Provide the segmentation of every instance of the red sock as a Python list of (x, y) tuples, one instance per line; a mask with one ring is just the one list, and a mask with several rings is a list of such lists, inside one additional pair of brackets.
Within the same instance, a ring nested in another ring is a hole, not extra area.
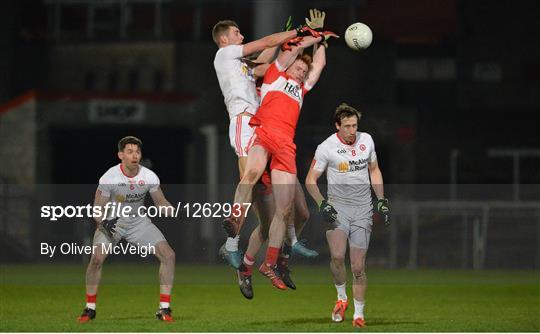
[(280, 250), (280, 248), (274, 247), (268, 247), (265, 260), (265, 263), (270, 266), (274, 266), (276, 264), (277, 260)]
[(160, 294), (160, 302), (165, 302), (170, 303), (170, 298), (171, 300), (170, 294)]
[(170, 294), (161, 294), (160, 292), (160, 308), (165, 308), (169, 307), (171, 298)]
[(97, 294), (89, 295), (91, 294), (86, 294), (86, 302), (89, 303), (96, 303)]
[(255, 259), (247, 254), (246, 253), (243, 260), (243, 264), (245, 268), (245, 270), (241, 273), (245, 276), (251, 276), (252, 274), (252, 268), (254, 264), (255, 260)]

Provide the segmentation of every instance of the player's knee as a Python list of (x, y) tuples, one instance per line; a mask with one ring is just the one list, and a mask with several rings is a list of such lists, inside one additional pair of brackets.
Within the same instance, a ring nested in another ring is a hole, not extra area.
[(297, 213), (298, 220), (302, 223), (304, 223), (309, 220), (310, 216), (309, 210), (306, 209), (308, 208), (301, 208)]
[(287, 219), (290, 219), (292, 213), (291, 208), (291, 206), (287, 205), (288, 206), (276, 207), (276, 209), (274, 214), (274, 218), (277, 218), (284, 222), (289, 220)]
[(174, 264), (175, 262), (175, 253), (170, 247), (165, 253), (164, 251), (163, 257), (163, 261), (170, 264)]
[(334, 266), (340, 266), (344, 265), (345, 257), (344, 255), (332, 255), (331, 257), (331, 261)]
[(106, 257), (104, 255), (100, 255), (94, 254), (91, 258), (89, 262), (89, 267), (94, 270), (99, 269), (101, 268), (104, 262)]
[(259, 171), (255, 168), (248, 168), (244, 173), (244, 175), (242, 179), (242, 183), (244, 183), (255, 184), (257, 181), (260, 175)]
[(355, 283), (365, 284), (367, 280), (367, 277), (363, 265), (358, 265), (360, 266), (352, 266), (352, 270), (353, 278)]
[(351, 265), (351, 269), (353, 273), (358, 272), (363, 272), (364, 270), (364, 265), (359, 263), (360, 264), (354, 264), (354, 263)]

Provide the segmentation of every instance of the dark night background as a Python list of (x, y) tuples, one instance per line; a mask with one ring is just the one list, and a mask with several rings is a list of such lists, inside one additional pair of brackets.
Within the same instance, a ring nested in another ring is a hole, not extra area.
[[(327, 54), (327, 65), (316, 88), (305, 98), (296, 136), (299, 179), (303, 182), (316, 146), (335, 130), (330, 120), (335, 107), (344, 100), (363, 112), (360, 129), (373, 135), (385, 183), (394, 185), (443, 184), (440, 199), (447, 200), (449, 183), (485, 185), (476, 190), (482, 200), (497, 192), (490, 185), (506, 184), (504, 200), (512, 200), (513, 183), (521, 184), (521, 199), (514, 194), (513, 200), (535, 201), (539, 198), (540, 170), (540, 83), (538, 2), (523, 1), (407, 0), (369, 0), (355, 1), (215, 0), (157, 1), (26, 0), (0, 1), (0, 184), (32, 188), (36, 184), (88, 184), (93, 189), (100, 176), (116, 162), (116, 142), (125, 135), (136, 135), (144, 141), (144, 156), (174, 201), (186, 193), (166, 184), (202, 185), (190, 194), (211, 195), (208, 175), (215, 174), (219, 185), (234, 185), (238, 177), (236, 158), (228, 140), (228, 118), (212, 63), (217, 48), (211, 40), (211, 28), (219, 19), (237, 20), (246, 42), (280, 30), (290, 14), (299, 25), (312, 7), (327, 11), (325, 27), (342, 35), (350, 24), (361, 21), (372, 27), (374, 42), (366, 51), (354, 52), (341, 40), (331, 42)], [(488, 262), (529, 267), (539, 263), (538, 216), (523, 210), (507, 211), (513, 222), (531, 223), (510, 235), (503, 224), (490, 247), (499, 250), (507, 236), (527, 249), (530, 259), (515, 262), (519, 249), (513, 248), (503, 260), (496, 251), (488, 252)], [(58, 239), (79, 238), (86, 234), (73, 228), (36, 232), (33, 228), (22, 229), (19, 221), (29, 221), (28, 212), (14, 201), (11, 211), (4, 210), (2, 240), (36, 241), (39, 234)], [(455, 251), (450, 234), (467, 245), (471, 237), (472, 215), (469, 221), (430, 225), (439, 220), (430, 220), (421, 229), (434, 245), (422, 249), (428, 256), (439, 243)], [(186, 244), (169, 232), (172, 244), (176, 241), (185, 256), (207, 242), (210, 248), (206, 257), (214, 260), (220, 238), (198, 235)], [(95, 105), (138, 110), (140, 118), (94, 117)], [(378, 230), (372, 257), (386, 256), (387, 232)], [(306, 231), (309, 241), (324, 243), (319, 230)], [(194, 236), (199, 226), (188, 225), (175, 228)], [(393, 236), (408, 244), (409, 230), (402, 229)], [(219, 192), (218, 200), (231, 200), (231, 189)], [(92, 191), (77, 195), (85, 202), (93, 197)], [(32, 191), (19, 196), (34, 204)], [(467, 200), (464, 191), (460, 191), (457, 200)], [(402, 227), (410, 223), (405, 216)]]

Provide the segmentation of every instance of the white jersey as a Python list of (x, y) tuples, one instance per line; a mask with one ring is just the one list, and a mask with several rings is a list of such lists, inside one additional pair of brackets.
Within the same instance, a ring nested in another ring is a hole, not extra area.
[(243, 45), (229, 45), (218, 50), (214, 60), (214, 66), (222, 93), (224, 97), (224, 101), (229, 114), (230, 119), (243, 112), (256, 113), (260, 103), (260, 99), (257, 93), (255, 82), (256, 80), (253, 74), (253, 69), (249, 65), (250, 61), (242, 57)]
[[(110, 198), (110, 202), (121, 203), (121, 207), (127, 206), (131, 207), (130, 215), (136, 215), (138, 208), (144, 205), (144, 201), (147, 193), (159, 190), (160, 181), (157, 175), (149, 169), (143, 166), (139, 166), (139, 171), (137, 175), (133, 177), (127, 176), (124, 172), (121, 164), (112, 167), (100, 178), (98, 188), (101, 192), (102, 196)], [(122, 217), (122, 222), (130, 223), (142, 221), (140, 216), (133, 217)]]
[(355, 144), (350, 145), (346, 144), (336, 133), (330, 136), (317, 147), (312, 167), (316, 170), (322, 172), (326, 171), (328, 184), (328, 202), (349, 206), (369, 206), (371, 209), (371, 186), (368, 168), (368, 163), (377, 161), (374, 143), (372, 137), (368, 133), (362, 132), (357, 132)]

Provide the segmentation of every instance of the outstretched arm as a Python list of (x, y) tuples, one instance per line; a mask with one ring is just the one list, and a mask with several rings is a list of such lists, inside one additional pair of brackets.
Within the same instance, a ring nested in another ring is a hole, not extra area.
[(260, 64), (267, 64), (272, 62), (277, 56), (279, 49), (278, 45), (274, 47), (265, 49), (264, 49), (255, 60), (254, 62)]
[(317, 42), (321, 40), (321, 37), (316, 37), (308, 36), (301, 39), (295, 44), (291, 46), (290, 50), (282, 50), (278, 56), (277, 60), (276, 60), (280, 67), (284, 69), (291, 65), (299, 54), (303, 51), (304, 48), (309, 47), (316, 44)]
[(318, 81), (323, 70), (326, 64), (326, 47), (320, 44), (314, 46), (313, 60), (310, 71), (308, 72), (308, 76), (306, 80), (306, 84), (311, 87), (315, 86)]
[(296, 37), (297, 33), (295, 29), (291, 31), (288, 31), (276, 33), (248, 43), (243, 46), (243, 50), (242, 52), (244, 57), (263, 50), (269, 48), (281, 45), (290, 39)]

